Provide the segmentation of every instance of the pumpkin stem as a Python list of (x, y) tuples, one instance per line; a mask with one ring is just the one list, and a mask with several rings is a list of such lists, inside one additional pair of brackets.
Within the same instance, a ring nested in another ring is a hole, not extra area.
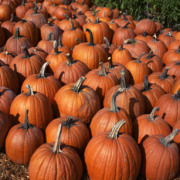
[(166, 67), (163, 72), (161, 77), (163, 80), (167, 78), (167, 73), (169, 69), (169, 67)]
[(79, 10), (78, 15), (82, 15), (82, 11), (80, 11)]
[(125, 10), (125, 14), (126, 16), (130, 14), (129, 13), (128, 10)]
[(99, 24), (99, 17), (97, 17), (95, 21), (95, 24)]
[(91, 19), (88, 19), (89, 22), (92, 22)]
[(24, 46), (22, 46), (22, 48), (24, 52), (25, 56), (24, 54), (24, 58), (30, 58), (29, 52), (28, 51), (26, 47)]
[(88, 32), (90, 37), (90, 41), (89, 46), (95, 46), (94, 42), (93, 41), (93, 35), (91, 31), (91, 30), (86, 28), (86, 29), (84, 30)]
[(27, 22), (24, 17), (21, 22), (22, 23), (23, 23)]
[(24, 0), (23, 0), (21, 6), (25, 6), (25, 4)]
[(5, 51), (5, 55), (8, 55), (10, 53), (7, 51)]
[(106, 17), (105, 16), (106, 11), (104, 11), (102, 15), (102, 17)]
[(180, 27), (180, 24), (178, 24), (174, 25), (171, 29), (171, 31), (175, 31), (173, 30), (176, 29), (179, 25)]
[(34, 12), (33, 14), (37, 14), (37, 8), (38, 10), (37, 6), (37, 3), (35, 3)]
[(116, 17), (116, 19), (118, 19), (120, 15), (120, 13), (119, 11)]
[(109, 24), (113, 24), (114, 23), (114, 19), (112, 19), (109, 23)]
[(175, 129), (174, 131), (164, 138), (163, 139), (161, 138), (160, 140), (161, 144), (162, 144), (166, 147), (170, 146), (172, 144), (170, 142), (172, 141), (174, 137), (178, 134), (180, 130), (179, 129)]
[(119, 131), (124, 124), (126, 124), (126, 121), (123, 119), (119, 121), (112, 127), (110, 134), (109, 132), (108, 137), (112, 139), (117, 139), (118, 137), (118, 135)]
[(136, 20), (136, 21), (140, 21), (141, 16), (138, 16)]
[(110, 10), (113, 10), (113, 3), (111, 3)]
[(57, 41), (56, 40), (54, 41), (53, 42), (54, 54), (57, 55), (59, 54), (57, 45)]
[(175, 99), (179, 99), (180, 97), (180, 88), (173, 96)]
[(180, 53), (180, 45), (176, 51), (178, 53)]
[(70, 22), (72, 27), (71, 30), (75, 30), (76, 28), (75, 29), (74, 24), (71, 18), (70, 17)]
[(74, 64), (74, 62), (72, 56), (68, 53), (67, 52), (66, 56), (68, 60), (67, 64), (70, 65)]
[(121, 93), (118, 89), (113, 95), (111, 101), (111, 106), (110, 111), (113, 112), (119, 112), (119, 110), (117, 106), (116, 101), (117, 96)]
[(152, 58), (153, 51), (151, 49), (147, 57), (145, 58), (149, 59), (153, 59)]
[(146, 37), (147, 36), (147, 32), (145, 30), (142, 35), (142, 36)]
[(79, 43), (83, 43), (82, 42), (78, 37), (76, 40), (75, 38), (75, 41), (79, 41)]
[(84, 5), (85, 0), (83, 0), (81, 4), (82, 5)]
[(93, 14), (95, 11), (96, 7), (98, 7), (98, 5), (95, 5), (92, 10)]
[(42, 10), (42, 7), (43, 3), (39, 6), (39, 10)]
[(32, 86), (27, 84), (25, 87), (26, 87), (28, 91), (27, 96), (34, 95), (34, 93), (32, 87)]
[(106, 43), (105, 49), (106, 48), (112, 47), (111, 46), (107, 38), (105, 36), (104, 39)]
[(14, 18), (13, 14), (11, 14), (11, 18), (9, 22), (13, 22), (13, 18)]
[(128, 39), (123, 41), (125, 42), (123, 43), (130, 44), (134, 45), (136, 42), (136, 40), (132, 39)]
[(165, 35), (171, 37), (172, 37), (172, 35), (170, 31)]
[(124, 50), (123, 49), (124, 42), (119, 48), (118, 50), (120, 51)]
[(86, 78), (83, 76), (80, 78), (79, 79), (76, 83), (73, 88), (74, 92), (78, 92), (77, 93), (79, 92), (83, 82), (84, 82)]
[(62, 42), (62, 35), (61, 35), (58, 40), (58, 47), (63, 47)]
[(144, 80), (144, 88), (142, 88), (146, 91), (149, 90), (148, 75), (145, 75)]
[(153, 36), (154, 40), (152, 41), (156, 42), (159, 41), (157, 38), (156, 32)]
[(126, 88), (125, 73), (125, 71), (126, 70), (122, 69), (120, 74), (121, 74), (120, 86), (119, 90), (122, 91), (124, 91)]
[(159, 111), (159, 107), (155, 107), (155, 109), (154, 107), (149, 116), (149, 120), (151, 121), (154, 121), (155, 119), (155, 112), (158, 111)]
[(101, 7), (104, 7), (107, 2), (108, 1), (105, 1), (103, 2)]
[(22, 128), (26, 130), (26, 131), (30, 128), (32, 128), (32, 126), (29, 122), (28, 116), (29, 110), (26, 110), (25, 114), (24, 123), (22, 126)]
[(129, 22), (125, 24), (125, 26), (121, 27), (125, 29), (129, 27), (127, 26), (132, 23), (129, 21)]
[(78, 10), (78, 8), (75, 8), (74, 11)]
[(49, 33), (47, 38), (46, 41), (51, 41), (51, 37), (52, 33)]
[(123, 14), (123, 20), (125, 21), (129, 20), (127, 19), (125, 14)]
[(38, 76), (36, 77), (39, 78), (45, 78), (45, 71), (50, 62), (51, 61), (46, 61), (48, 62), (44, 63), (42, 67)]
[(140, 63), (140, 59), (145, 53), (144, 51), (138, 58), (136, 61), (138, 63)]
[(68, 21), (70, 18), (67, 14), (66, 14), (63, 15), (65, 16)]
[(103, 62), (100, 62), (101, 70), (99, 73), (100, 76), (106, 76), (107, 75), (106, 70), (106, 68)]
[(19, 27), (17, 27), (15, 31), (14, 39), (15, 38), (16, 39), (20, 39), (21, 37), (20, 36)]
[(51, 23), (53, 23), (53, 21), (48, 21), (48, 26), (55, 26)]
[(108, 57), (109, 64), (108, 68), (111, 69), (115, 68), (114, 67), (113, 65), (112, 58), (111, 57)]
[(98, 11), (94, 12), (93, 16), (94, 16), (101, 10), (96, 10)]
[(72, 123), (73, 117), (71, 116), (69, 116), (65, 122), (64, 120), (62, 125), (67, 127), (69, 130), (72, 125)]
[(57, 136), (54, 147), (53, 147), (52, 151), (56, 154), (57, 153), (61, 153), (62, 151), (60, 146), (61, 142), (60, 143), (61, 138), (62, 126), (62, 124), (60, 124), (58, 128)]

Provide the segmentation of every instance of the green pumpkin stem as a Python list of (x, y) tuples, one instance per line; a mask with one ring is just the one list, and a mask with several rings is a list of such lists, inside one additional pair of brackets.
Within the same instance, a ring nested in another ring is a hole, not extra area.
[(180, 99), (180, 89), (178, 89), (178, 91), (172, 96), (176, 99)]
[(27, 96), (34, 95), (34, 93), (31, 85), (27, 85), (24, 87), (26, 87), (28, 91)]
[(30, 55), (27, 48), (24, 46), (22, 46), (22, 48), (24, 52), (24, 58), (30, 58)]
[(136, 21), (140, 21), (141, 16), (138, 16), (136, 20)]
[(54, 153), (54, 154), (58, 153), (62, 153), (61, 146), (60, 147), (61, 141), (61, 136), (62, 128), (62, 124), (60, 124), (58, 128), (58, 130), (56, 140), (54, 146), (52, 149), (52, 150)]
[(62, 125), (66, 127), (67, 129), (71, 129), (70, 128), (72, 124), (73, 117), (72, 116), (68, 116), (67, 120), (62, 122), (64, 123)]
[(93, 14), (95, 11), (96, 7), (98, 7), (98, 5), (95, 5), (92, 10)]
[(158, 111), (159, 111), (159, 107), (155, 107), (155, 109), (154, 107), (149, 116), (149, 120), (151, 121), (154, 121), (155, 119), (155, 112)]
[(136, 42), (136, 40), (132, 39), (128, 39), (123, 42), (126, 44), (130, 44), (134, 45)]
[(24, 123), (22, 126), (22, 128), (26, 130), (27, 132), (29, 128), (32, 128), (32, 126), (29, 122), (28, 116), (29, 110), (26, 110), (25, 114)]
[(107, 75), (106, 70), (106, 68), (103, 62), (100, 62), (101, 70), (99, 73), (100, 76), (106, 76)]
[(125, 26), (121, 27), (125, 29), (129, 27), (127, 26), (132, 23), (129, 21), (129, 22), (125, 24)]
[(66, 56), (68, 60), (67, 64), (70, 65), (72, 65), (74, 62), (72, 56), (68, 53), (67, 52)]
[(25, 4), (24, 0), (23, 0), (21, 6), (25, 6)]
[(112, 139), (117, 139), (118, 137), (118, 135), (119, 131), (124, 124), (126, 124), (126, 121), (123, 119), (119, 121), (112, 127), (110, 134), (109, 132), (108, 137)]
[(54, 53), (55, 55), (59, 54), (58, 50), (57, 41), (56, 40), (54, 41), (53, 42)]
[(66, 14), (63, 15), (65, 16), (68, 21), (70, 18), (67, 14)]
[(74, 92), (78, 92), (77, 93), (79, 92), (82, 85), (86, 78), (83, 76), (80, 78), (79, 79), (76, 83), (73, 88)]
[(51, 41), (51, 37), (52, 33), (49, 33), (47, 38), (46, 41)]
[(138, 58), (136, 61), (138, 63), (140, 63), (140, 59), (145, 53), (144, 51)]
[(146, 37), (147, 36), (147, 32), (145, 30), (142, 35), (142, 36)]
[(180, 53), (180, 45), (176, 51), (179, 55)]
[(61, 35), (58, 40), (58, 47), (63, 47), (62, 42), (62, 35)]
[(123, 49), (123, 47), (124, 43), (117, 49), (120, 51), (124, 50)]
[(72, 26), (71, 30), (75, 30), (76, 28), (75, 29), (74, 24), (71, 18), (70, 17), (71, 28)]
[(146, 91), (149, 90), (148, 75), (145, 75), (144, 80), (144, 88), (142, 88)]
[(111, 106), (110, 111), (113, 112), (119, 112), (119, 108), (117, 107), (116, 100), (117, 96), (121, 93), (118, 89), (113, 95), (111, 101)]
[(175, 129), (174, 131), (164, 138), (161, 138), (160, 140), (161, 144), (162, 144), (166, 147), (167, 147), (172, 144), (170, 143), (173, 139), (179, 132), (180, 130), (179, 129)]
[(45, 78), (45, 71), (50, 62), (51, 61), (46, 61), (48, 62), (44, 63), (42, 67), (38, 76), (36, 77), (39, 78)]
[(86, 28), (86, 29), (84, 30), (88, 32), (90, 37), (90, 41), (89, 45), (91, 46), (95, 46), (93, 39), (93, 35), (91, 31), (91, 30)]
[(104, 38), (104, 39), (106, 43), (105, 49), (106, 48), (112, 47), (111, 46), (108, 39), (105, 37)]
[(93, 17), (94, 16), (101, 10), (97, 10), (97, 11), (93, 13)]
[(147, 57), (145, 58), (149, 59), (153, 59), (152, 58), (153, 51), (151, 49)]
[(15, 31), (14, 39), (20, 39), (21, 38), (19, 30), (19, 27), (17, 27)]
[(120, 74), (121, 74), (120, 86), (119, 90), (122, 91), (124, 91), (126, 88), (126, 84), (125, 75), (125, 71), (126, 70), (122, 69)]
[(75, 41), (79, 41), (79, 43), (83, 43), (82, 42), (78, 37), (76, 40), (75, 38)]
[(166, 79), (167, 77), (167, 73), (169, 69), (169, 67), (166, 67), (163, 72), (161, 77), (162, 79)]

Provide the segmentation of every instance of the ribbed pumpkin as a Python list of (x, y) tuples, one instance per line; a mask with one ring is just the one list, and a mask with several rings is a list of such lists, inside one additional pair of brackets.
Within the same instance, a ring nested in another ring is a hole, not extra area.
[(180, 40), (176, 40), (174, 41), (168, 46), (168, 50), (174, 49), (178, 49), (180, 45)]
[(153, 40), (153, 37), (149, 35), (148, 36), (146, 31), (145, 30), (141, 36), (141, 34), (137, 36), (134, 38), (135, 40), (138, 39), (143, 41), (147, 43), (148, 43), (148, 42)]
[(111, 30), (112, 30), (112, 34), (114, 34), (114, 33), (119, 27), (119, 25), (113, 21), (115, 20), (113, 18), (108, 24)]
[(91, 120), (95, 114), (100, 108), (100, 101), (98, 96), (96, 92), (91, 88), (82, 84), (86, 78), (82, 76), (76, 83), (77, 84), (71, 84), (63, 86), (56, 94), (54, 100), (53, 108), (54, 112), (54, 116), (57, 117), (68, 115), (74, 116), (78, 118), (84, 122), (84, 123), (88, 124), (92, 121)]
[(73, 148), (81, 155), (83, 154), (86, 146), (89, 141), (90, 137), (88, 128), (87, 127), (82, 121), (75, 117), (71, 116), (62, 116), (62, 117), (55, 119), (49, 123), (49, 124), (46, 129), (46, 141), (47, 143), (54, 142), (56, 139), (58, 128), (59, 125), (62, 124), (61, 141), (63, 143)]
[(130, 179), (135, 180), (137, 177), (140, 169), (141, 159), (141, 154), (138, 146), (134, 139), (129, 135), (125, 133), (119, 133), (119, 132), (121, 128), (126, 122), (125, 120), (121, 120), (114, 125), (110, 133), (109, 131), (103, 132), (93, 137), (88, 144), (86, 148), (84, 156), (88, 174), (90, 178), (91, 179), (96, 180), (100, 179), (102, 180), (111, 179), (115, 180), (124, 179)]
[(160, 117), (156, 115), (155, 116), (155, 112), (159, 110), (159, 107), (155, 107), (150, 114), (144, 114), (136, 118), (133, 122), (133, 138), (140, 144), (146, 139), (150, 136), (155, 135), (161, 134), (162, 135), (167, 136), (171, 133), (171, 129), (167, 122), (165, 121)]
[(5, 140), (9, 130), (11, 127), (11, 125), (10, 120), (9, 120), (7, 115), (5, 115), (1, 110), (0, 113), (0, 150), (4, 147), (5, 143)]
[(80, 157), (79, 157), (77, 152), (72, 148), (62, 143), (61, 140), (62, 125), (60, 123), (58, 130), (56, 140), (55, 142), (47, 143), (46, 143), (39, 147), (33, 155), (30, 161), (28, 169), (29, 173), (29, 176), (31, 180), (42, 180), (40, 179), (49, 180), (47, 179), (55, 180), (59, 179), (64, 180), (80, 180), (82, 175), (83, 169), (82, 163)]
[(160, 97), (156, 103), (155, 106), (157, 106), (161, 109), (155, 114), (161, 117), (173, 128), (175, 124), (180, 118), (180, 88), (174, 95), (172, 94), (166, 94)]
[(145, 107), (143, 95), (140, 93), (141, 92), (132, 86), (133, 85), (126, 84), (125, 79), (125, 72), (123, 69), (121, 72), (121, 79), (120, 86), (118, 85), (111, 88), (107, 93), (104, 100), (104, 107), (107, 107), (111, 105), (111, 100), (114, 93), (119, 89), (122, 93), (119, 94), (116, 99), (117, 106), (126, 110), (129, 115), (130, 115), (132, 120), (139, 116), (145, 112)]
[(31, 86), (35, 92), (39, 92), (43, 94), (48, 98), (50, 103), (53, 104), (54, 97), (56, 93), (61, 87), (62, 86), (60, 82), (53, 76), (49, 74), (45, 73), (45, 71), (47, 67), (49, 64), (49, 62), (46, 62), (42, 67), (39, 73), (40, 74), (34, 74), (30, 76), (27, 78), (26, 79), (22, 85), (21, 90), (22, 94), (24, 92), (28, 92), (28, 89), (26, 87), (27, 84), (31, 85)]
[(122, 20), (116, 23), (121, 27), (125, 26), (128, 22), (129, 23), (128, 26), (130, 28), (133, 30), (134, 30), (136, 26), (133, 22), (131, 18), (131, 21), (129, 17), (129, 20), (128, 17), (124, 14), (120, 16), (123, 17), (120, 19)]
[(172, 76), (168, 75), (167, 73), (169, 69), (169, 67), (166, 67), (163, 72), (155, 72), (150, 75), (149, 76), (149, 81), (150, 83), (154, 83), (162, 87), (166, 93), (170, 93), (171, 90), (173, 85), (175, 82), (175, 81)]
[(53, 120), (53, 114), (51, 105), (49, 101), (46, 96), (41, 93), (37, 92), (34, 92), (31, 86), (30, 85), (26, 85), (26, 87), (28, 90), (28, 92), (23, 93), (17, 96), (13, 101), (10, 108), (10, 115), (9, 117), (12, 125), (19, 123), (24, 123), (25, 112), (28, 108), (29, 112), (29, 120), (30, 124), (32, 124), (44, 130), (49, 123), (49, 122)]
[(112, 73), (106, 70), (104, 63), (101, 62), (100, 65), (101, 65), (101, 69), (95, 69), (87, 73), (85, 77), (86, 77), (86, 80), (84, 81), (84, 85), (86, 85), (95, 90), (98, 95), (100, 99), (101, 103), (103, 102), (104, 98), (106, 95), (108, 91), (111, 87), (116, 86), (119, 82), (117, 76)]
[(6, 153), (9, 159), (13, 162), (17, 164), (21, 164), (21, 165), (25, 164), (29, 164), (30, 159), (37, 148), (43, 144), (44, 143), (44, 139), (42, 131), (37, 127), (33, 125), (30, 124), (28, 118), (28, 110), (26, 110), (24, 122), (24, 124), (18, 124), (12, 127), (9, 132), (7, 136), (5, 145)]
[(130, 74), (130, 79), (129, 83), (132, 84), (137, 84), (143, 82), (145, 75), (148, 74), (148, 75), (150, 74), (150, 70), (146, 63), (145, 63), (140, 60), (141, 58), (145, 53), (142, 53), (138, 58), (137, 60), (128, 62), (126, 65), (126, 68), (129, 70)]
[(7, 66), (9, 66), (12, 60), (16, 55), (16, 53), (9, 51), (11, 52), (7, 51), (2, 51), (4, 52), (0, 53), (0, 60), (4, 62)]
[(160, 86), (156, 84), (152, 84), (148, 82), (148, 75), (145, 75), (144, 79), (144, 83), (140, 83), (133, 86), (138, 89), (142, 94), (144, 98), (145, 106), (145, 113), (148, 114), (150, 113), (155, 105), (155, 104), (160, 97), (165, 94), (165, 91)]
[(78, 45), (77, 45), (74, 47), (72, 57), (75, 59), (81, 60), (83, 62), (87, 65), (90, 70), (95, 69), (99, 67), (99, 63), (102, 62), (106, 62), (108, 58), (108, 54), (104, 48), (99, 44), (94, 44), (93, 38), (93, 34), (92, 34), (91, 30), (87, 29), (84, 30), (89, 33), (90, 37), (90, 43), (81, 43)]
[(67, 58), (67, 59), (58, 64), (58, 65), (55, 70), (54, 75), (62, 84), (68, 84), (77, 82), (77, 81), (81, 76), (85, 76), (89, 71), (88, 67), (81, 61), (77, 60), (73, 60), (73, 59), (70, 54), (66, 54)]
[(175, 129), (171, 134), (167, 136), (161, 135), (154, 135), (150, 137), (149, 137), (142, 143), (141, 150), (142, 157), (141, 172), (143, 175), (145, 179), (164, 179), (173, 180), (175, 177), (179, 169), (179, 151), (178, 147), (176, 143), (172, 141), (179, 131), (179, 129)]
[(93, 118), (91, 122), (90, 127), (92, 137), (102, 132), (109, 131), (111, 130), (115, 123), (116, 124), (119, 120), (123, 119), (127, 122), (126, 123), (120, 130), (119, 133), (122, 132), (124, 132), (130, 135), (132, 135), (132, 121), (128, 113), (122, 108), (117, 107), (116, 102), (116, 97), (121, 93), (118, 89), (113, 95), (111, 101), (111, 105), (110, 107), (106, 107), (98, 111)]
[(174, 41), (175, 41), (175, 39), (172, 35), (171, 32), (166, 33), (168, 34), (160, 34), (158, 38), (159, 39), (163, 41), (167, 48), (168, 48), (170, 44)]

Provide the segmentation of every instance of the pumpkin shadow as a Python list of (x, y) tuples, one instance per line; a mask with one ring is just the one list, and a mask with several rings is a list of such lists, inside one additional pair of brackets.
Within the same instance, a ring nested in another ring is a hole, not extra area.
[(11, 127), (15, 125), (20, 123), (18, 120), (20, 116), (19, 112), (18, 114), (17, 112), (16, 116), (15, 116), (11, 114), (9, 114), (9, 117), (8, 115), (11, 125)]
[[(103, 108), (104, 95), (103, 97), (102, 92), (102, 88), (98, 87), (97, 86), (96, 92), (99, 97), (101, 105), (101, 108)], [(99, 96), (99, 94), (100, 94), (100, 95)]]
[(132, 122), (136, 117), (136, 116), (134, 112), (134, 108), (135, 104), (139, 102), (138, 100), (134, 98), (130, 98), (129, 101), (130, 101), (129, 104), (129, 115), (131, 116)]

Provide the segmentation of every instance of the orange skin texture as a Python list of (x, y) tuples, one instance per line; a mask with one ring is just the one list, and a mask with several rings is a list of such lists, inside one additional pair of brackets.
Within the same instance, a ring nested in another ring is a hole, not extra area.
[(56, 10), (60, 7), (56, 5), (54, 6), (55, 5), (51, 5), (50, 7), (49, 5), (48, 11), (48, 15), (49, 13), (51, 17), (55, 16), (55, 14)]
[(162, 30), (162, 26), (161, 23), (157, 22), (155, 22), (156, 30), (156, 32), (158, 32)]
[(21, 19), (24, 18), (24, 17), (26, 13), (31, 7), (27, 6), (28, 5), (22, 6), (23, 5), (19, 6), (15, 9), (16, 15), (18, 17)]
[(152, 56), (153, 57), (149, 59), (148, 56), (148, 54), (144, 54), (141, 58), (140, 60), (142, 60), (140, 61), (146, 63), (149, 68), (151, 73), (154, 72), (161, 72), (163, 68), (163, 63), (161, 58), (160, 57), (153, 54)]
[(162, 59), (163, 63), (166, 65), (171, 62), (174, 61), (179, 61), (180, 59), (180, 53), (176, 52), (177, 50), (176, 49), (172, 49), (172, 50), (167, 51), (164, 55)]
[(180, 40), (180, 32), (176, 32), (178, 33), (174, 36), (175, 40)]
[[(106, 17), (112, 18), (113, 14), (112, 10), (109, 10), (111, 9), (107, 7), (103, 7), (103, 9), (102, 7), (99, 13), (98, 14), (99, 19), (100, 18), (103, 17), (103, 14), (105, 18)], [(105, 15), (104, 13), (105, 11)]]
[(170, 146), (166, 147), (160, 142), (160, 138), (165, 138), (165, 136), (163, 135), (154, 135), (150, 137), (149, 137), (142, 143), (141, 150), (142, 157), (141, 172), (147, 180), (148, 179), (153, 179), (151, 180), (160, 179), (164, 179), (173, 180), (177, 173), (179, 168), (179, 152), (178, 147), (176, 143), (172, 142)]
[[(61, 52), (62, 51), (66, 53), (67, 54), (68, 52), (71, 56), (72, 54), (72, 50), (69, 48), (65, 46), (59, 46), (58, 48), (58, 52)], [(52, 49), (50, 53), (51, 54), (55, 53), (54, 52), (54, 49)]]
[(81, 10), (82, 14), (83, 14), (88, 11), (89, 11), (89, 6), (87, 4), (81, 5), (82, 4), (77, 4), (75, 8), (78, 8), (76, 11), (78, 14)]
[(133, 39), (135, 38), (135, 34), (133, 30), (131, 28), (127, 28), (119, 27), (115, 32), (113, 36), (112, 43), (116, 45), (117, 46), (119, 46), (123, 44), (124, 42), (124, 40), (129, 39)]
[[(58, 25), (60, 28), (61, 29), (64, 31), (72, 28), (70, 20), (65, 19), (61, 21), (58, 23)], [(72, 21), (74, 25), (75, 28), (77, 28), (81, 29), (81, 26), (77, 20), (73, 19), (72, 20)]]
[[(177, 143), (180, 150), (180, 134), (179, 133), (174, 137), (173, 141)], [(180, 121), (178, 120), (174, 126), (172, 131), (174, 131), (176, 129), (180, 129)]]
[(173, 94), (177, 94), (176, 93), (180, 88), (180, 79), (176, 81), (173, 86), (171, 90), (172, 95)]
[(27, 96), (27, 94), (26, 92), (17, 96), (13, 101), (10, 108), (10, 120), (12, 124), (13, 125), (19, 123), (24, 123), (25, 113), (28, 108), (29, 112), (29, 116), (28, 114), (29, 123), (34, 125), (38, 127), (43, 130), (44, 130), (49, 123), (49, 122), (53, 120), (53, 113), (51, 105), (49, 101), (46, 96), (41, 93), (38, 93), (38, 92), (33, 95)]
[[(89, 7), (91, 4), (91, 0), (85, 0), (84, 4), (87, 4)], [(82, 0), (79, 0), (77, 1), (79, 5), (80, 4), (84, 1)]]
[(7, 135), (10, 128), (11, 128), (11, 124), (9, 118), (8, 120), (8, 116), (4, 114), (4, 113), (0, 111), (0, 150), (4, 147), (5, 143), (6, 135)]
[[(133, 22), (134, 21), (126, 20), (122, 20), (117, 23), (120, 27), (121, 27), (125, 26), (128, 22), (132, 22), (131, 23), (127, 26), (133, 30), (136, 28), (136, 26)], [(134, 32), (135, 31), (133, 31), (133, 32)], [(127, 39), (128, 39), (128, 38), (127, 37)]]
[(116, 112), (111, 111), (111, 107), (105, 107), (97, 112), (93, 118), (91, 122), (90, 127), (92, 137), (93, 137), (98, 134), (102, 132), (109, 131), (111, 131), (112, 128), (119, 120), (124, 119), (126, 122), (127, 123), (120, 128), (119, 132), (124, 132), (130, 135), (132, 135), (132, 121), (129, 115), (124, 109), (120, 108), (117, 109), (120, 109)]
[(117, 49), (117, 46), (113, 44), (112, 43), (109, 48), (109, 45), (107, 48), (106, 44), (102, 44), (102, 45), (106, 50), (108, 54), (108, 57), (112, 57), (113, 52)]
[(133, 60), (131, 53), (127, 50), (125, 49), (121, 50), (117, 49), (113, 52), (112, 56), (112, 60), (113, 62), (117, 62), (125, 66), (129, 61)]
[(75, 83), (73, 84), (69, 84), (62, 87), (56, 94), (54, 100), (53, 108), (55, 117), (59, 117), (67, 115), (70, 115), (76, 117), (81, 120), (86, 124), (89, 124), (91, 120), (98, 110), (100, 110), (100, 101), (98, 96), (96, 92), (91, 88), (83, 85), (80, 89), (79, 93), (78, 93), (71, 89), (74, 87)]
[(160, 110), (156, 112), (156, 116), (157, 115), (161, 117), (173, 128), (175, 124), (180, 118), (180, 107), (179, 109), (180, 105), (179, 106), (180, 101), (179, 100), (174, 98), (173, 95), (174, 94), (166, 94), (162, 96), (161, 96), (157, 102), (156, 102), (155, 106), (157, 106), (161, 109)]
[(13, 58), (15, 58), (16, 54), (13, 52), (11, 52), (11, 51), (6, 54), (6, 51), (2, 51), (4, 52), (0, 53), (0, 60), (4, 62), (7, 66), (9, 66)]
[(108, 25), (111, 30), (112, 28), (112, 34), (114, 34), (114, 33), (119, 27), (120, 26), (116, 23), (115, 22), (111, 23), (109, 21)]
[(146, 36), (140, 35), (137, 36), (133, 39), (137, 40), (138, 39), (144, 41), (145, 43), (149, 43), (148, 42), (153, 40), (153, 37), (149, 35)]
[(175, 41), (175, 38), (172, 36), (168, 36), (164, 34), (160, 34), (158, 38), (158, 39), (162, 40), (165, 44), (167, 48), (168, 48), (170, 44), (174, 41)]
[(155, 72), (151, 74), (150, 74), (148, 78), (149, 79), (149, 83), (155, 84), (154, 83), (162, 87), (162, 88), (166, 93), (170, 93), (171, 90), (173, 85), (175, 82), (175, 81), (172, 76), (168, 75), (167, 76), (165, 79), (161, 79), (161, 74), (162, 76), (163, 72)]
[(143, 82), (144, 80), (145, 75), (149, 75), (150, 74), (150, 70), (146, 63), (145, 63), (141, 61), (139, 63), (135, 61), (131, 61), (126, 64), (126, 68), (129, 70), (130, 74), (130, 78), (129, 83), (132, 84), (137, 84)]
[(66, 19), (67, 18), (63, 15), (66, 14), (71, 18), (72, 18), (72, 14), (71, 11), (62, 7), (59, 7), (55, 12), (55, 17), (59, 20), (60, 20)]
[(0, 86), (0, 111), (7, 115), (8, 117), (10, 112), (10, 107), (13, 101), (16, 96), (16, 94), (14, 92), (7, 88)]
[(88, 67), (83, 62), (78, 60), (74, 60), (74, 63), (71, 65), (68, 64), (68, 60), (67, 59), (65, 60), (58, 64), (58, 65), (55, 70), (54, 74), (54, 78), (55, 77), (63, 84), (65, 84), (76, 83), (79, 78), (86, 75), (89, 71)]
[(155, 105), (157, 101), (162, 95), (166, 94), (165, 92), (159, 85), (155, 84), (150, 84), (148, 90), (142, 88), (144, 88), (144, 83), (142, 82), (143, 83), (135, 84), (134, 87), (136, 88), (141, 92), (144, 98), (145, 106), (145, 114), (149, 114), (155, 106)]
[(160, 57), (161, 59), (166, 52), (167, 50), (167, 48), (163, 41), (159, 40), (154, 40), (153, 38), (153, 40), (148, 42), (147, 44), (149, 47), (153, 52), (153, 54), (154, 54)]
[(86, 148), (85, 153), (85, 161), (89, 178), (95, 180), (107, 180), (111, 179), (115, 180), (124, 179), (130, 179), (135, 180), (137, 177), (140, 169), (141, 157), (140, 151), (138, 146), (134, 139), (129, 135), (125, 133), (120, 133), (117, 139), (112, 139), (108, 137), (108, 131), (98, 134), (91, 139)]
[(97, 69), (95, 69), (87, 73), (85, 77), (86, 77), (86, 79), (83, 84), (88, 86), (92, 88), (97, 93), (99, 97), (101, 102), (103, 102), (104, 98), (105, 97), (107, 93), (110, 88), (117, 85), (118, 83), (119, 85), (119, 81), (118, 79), (113, 73), (106, 71), (106, 75), (100, 75), (101, 70)]
[(137, 59), (141, 54), (145, 52), (145, 53), (149, 53), (150, 49), (146, 43), (144, 41), (140, 40), (136, 40), (135, 44), (124, 44), (124, 45), (123, 47), (128, 50), (131, 54), (133, 58)]
[(53, 46), (53, 40), (49, 41), (45, 40), (42, 40), (38, 42), (37, 46), (42, 49), (48, 54), (50, 54), (51, 50), (52, 52)]
[(78, 155), (76, 151), (72, 148), (61, 143), (61, 147), (62, 153), (56, 153), (56, 154), (51, 150), (54, 146), (54, 142), (50, 143), (46, 143), (39, 147), (33, 155), (30, 161), (28, 170), (29, 172), (29, 176), (31, 180), (50, 180), (48, 179), (55, 180), (80, 180), (82, 175), (83, 168), (81, 160)]
[[(125, 92), (123, 92), (117, 96), (116, 100), (117, 106), (126, 110), (129, 115), (130, 115), (132, 120), (134, 120), (134, 119), (142, 114), (144, 114), (145, 110), (145, 107), (143, 95), (141, 94), (139, 90), (138, 90), (132, 86), (131, 85), (127, 85), (127, 88), (129, 88), (123, 91)], [(121, 87), (118, 85), (113, 87), (107, 92), (107, 93), (104, 100), (104, 107), (107, 107), (111, 105), (111, 101), (113, 94)]]
[(9, 21), (11, 18), (12, 11), (13, 11), (11, 7), (7, 4), (1, 4), (0, 7), (0, 21), (4, 22), (5, 21)]
[(175, 49), (177, 50), (180, 45), (180, 40), (176, 40), (174, 41), (168, 46), (168, 50)]
[(148, 35), (153, 36), (156, 31), (156, 26), (155, 24), (152, 20), (148, 19), (144, 19), (140, 21), (139, 22), (136, 26), (135, 30), (135, 34), (138, 35), (143, 34), (144, 31), (146, 31)]
[(111, 21), (111, 18), (107, 17), (103, 17), (99, 18), (100, 21), (105, 22), (107, 23)]
[(7, 136), (5, 146), (7, 155), (10, 160), (15, 163), (20, 164), (29, 164), (30, 159), (37, 148), (43, 144), (44, 143), (44, 139), (43, 134), (40, 129), (35, 126), (32, 127), (34, 128), (30, 128), (27, 130), (21, 128), (23, 124), (17, 124), (11, 128)]
[[(69, 128), (63, 125), (62, 126), (61, 138), (61, 142), (75, 149), (79, 154), (83, 155), (86, 145), (87, 147), (87, 142), (88, 144), (90, 138), (89, 131), (86, 125), (80, 120), (75, 117), (74, 116), (71, 124), (75, 124)], [(65, 116), (55, 119), (49, 123), (46, 129), (46, 142), (49, 143), (54, 142), (56, 139), (58, 130), (58, 126), (61, 124), (63, 124), (63, 121), (66, 121), (68, 117), (69, 116)]]
[(73, 59), (77, 59), (80, 60), (86, 64), (90, 70), (97, 69), (99, 67), (99, 63), (102, 62), (106, 62), (108, 58), (108, 54), (104, 48), (99, 44), (95, 44), (95, 46), (90, 46), (89, 43), (81, 43), (77, 45), (76, 45), (73, 50), (73, 54), (72, 55)]
[(150, 136), (155, 135), (161, 134), (162, 135), (167, 136), (171, 133), (171, 129), (168, 123), (161, 118), (162, 117), (156, 116), (155, 115), (154, 120), (150, 120), (149, 114), (145, 114), (136, 118), (133, 122), (133, 135), (132, 135), (134, 139), (135, 139), (138, 144), (140, 144), (146, 139)]

